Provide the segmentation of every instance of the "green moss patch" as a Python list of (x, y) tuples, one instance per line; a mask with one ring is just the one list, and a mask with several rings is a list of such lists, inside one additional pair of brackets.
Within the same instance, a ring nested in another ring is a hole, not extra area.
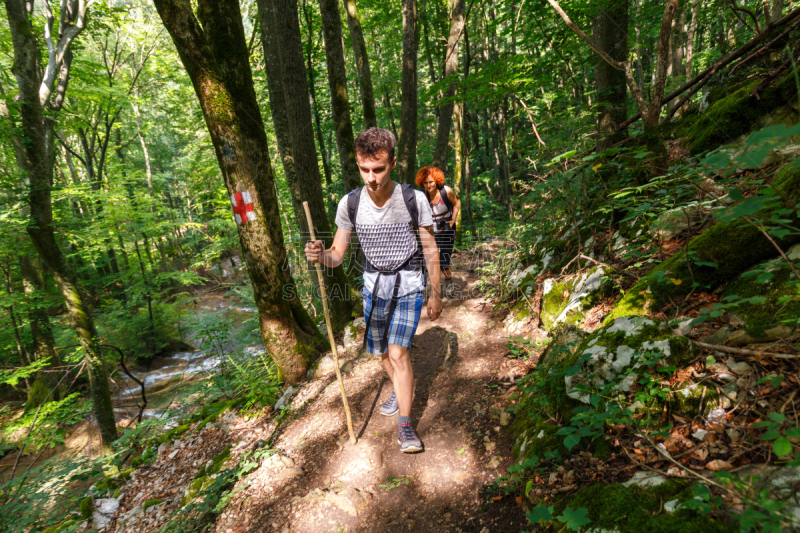
[(159, 504), (164, 500), (161, 499), (150, 499), (152, 500), (147, 500), (143, 505), (143, 511), (147, 511), (150, 507), (153, 507)]
[(639, 533), (649, 531), (685, 533), (698, 533), (733, 532), (739, 530), (734, 524), (722, 519), (678, 509), (674, 514), (666, 511), (663, 506), (667, 501), (678, 500), (682, 503), (692, 498), (691, 483), (684, 480), (670, 480), (656, 487), (646, 489), (635, 486), (627, 487), (621, 484), (595, 484), (581, 489), (570, 497), (555, 504), (554, 516), (560, 515), (568, 506), (574, 509), (586, 508), (591, 522), (590, 527), (597, 531), (617, 531), (621, 533)]
[(209, 476), (218, 473), (224, 463), (230, 456), (231, 445), (229, 444), (224, 448), (222, 452), (210, 460), (210, 464), (204, 465), (200, 470), (195, 477), (195, 480), (205, 476)]
[[(758, 79), (749, 80), (728, 95), (714, 102), (692, 125), (687, 131), (686, 140), (689, 149), (692, 154), (704, 152), (732, 142), (751, 131), (762, 117), (781, 107), (785, 106), (797, 99), (797, 91), (792, 74), (788, 74), (773, 86), (766, 89), (757, 97), (752, 93), (762, 80)], [(730, 87), (724, 90), (730, 91)]]
[(744, 303), (730, 310), (744, 321), (744, 329), (755, 339), (768, 337), (764, 332), (786, 321), (795, 321), (800, 314), (800, 298), (795, 298), (785, 303), (780, 302), (779, 298), (792, 294), (797, 295), (797, 289), (790, 283), (795, 279), (781, 258), (757, 266), (759, 270), (773, 274), (773, 278), (764, 283), (756, 280), (756, 276), (747, 276), (741, 277), (730, 285), (724, 293), (724, 297), (733, 297), (737, 296), (741, 298), (764, 297), (766, 301), (756, 304)]
[(192, 427), (188, 424), (184, 424), (168, 431), (161, 435), (157, 441), (159, 444), (171, 441), (176, 439), (185, 433)]

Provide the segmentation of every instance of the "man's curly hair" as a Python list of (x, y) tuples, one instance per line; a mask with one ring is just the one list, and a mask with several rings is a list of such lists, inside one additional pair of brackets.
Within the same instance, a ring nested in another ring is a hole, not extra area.
[(371, 160), (376, 160), (384, 152), (388, 153), (390, 162), (394, 159), (396, 140), (394, 135), (388, 130), (376, 127), (372, 127), (360, 133), (355, 140), (354, 147), (356, 155), (367, 158)]

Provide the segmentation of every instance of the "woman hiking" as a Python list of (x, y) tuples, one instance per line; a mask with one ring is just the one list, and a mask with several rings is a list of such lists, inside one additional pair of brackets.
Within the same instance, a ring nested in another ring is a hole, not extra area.
[(426, 166), (418, 170), (416, 177), (416, 183), (425, 193), (431, 208), (433, 219), (433, 227), (435, 240), (439, 250), (440, 271), (445, 277), (446, 290), (442, 292), (448, 297), (452, 297), (451, 285), (448, 283), (451, 278), (450, 260), (454, 245), (455, 235), (455, 226), (460, 209), (460, 201), (452, 189), (444, 185), (444, 172), (435, 166)]

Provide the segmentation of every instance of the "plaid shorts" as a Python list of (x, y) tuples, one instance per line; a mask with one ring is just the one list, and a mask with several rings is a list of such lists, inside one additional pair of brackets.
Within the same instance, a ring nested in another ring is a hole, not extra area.
[[(398, 298), (388, 335), (388, 344), (393, 344), (409, 348), (419, 322), (424, 301), (424, 292), (417, 291)], [(387, 299), (376, 298), (376, 302), (366, 335), (367, 339), (367, 348), (370, 353), (377, 355), (382, 354), (380, 342), (385, 329), (386, 320), (391, 300)], [(369, 316), (373, 303), (372, 294), (364, 288), (363, 294), (364, 310), (365, 318)]]

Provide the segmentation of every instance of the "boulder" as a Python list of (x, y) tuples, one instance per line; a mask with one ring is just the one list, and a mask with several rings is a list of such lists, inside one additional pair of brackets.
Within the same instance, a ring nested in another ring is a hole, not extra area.
[(99, 499), (95, 500), (95, 508), (92, 517), (92, 523), (94, 528), (99, 531), (104, 530), (110, 523), (120, 506), (119, 500), (112, 498), (107, 498), (105, 499)]
[(596, 305), (613, 290), (613, 282), (614, 272), (602, 266), (597, 266), (581, 274), (573, 276), (562, 282), (551, 278), (544, 281), (542, 291), (541, 322), (542, 328), (549, 331), (562, 324), (580, 325), (583, 321), (587, 311)]
[(662, 358), (664, 363), (680, 367), (690, 361), (695, 355), (695, 348), (692, 342), (685, 338), (672, 335), (667, 322), (658, 322), (645, 317), (632, 316), (619, 318), (589, 335), (576, 350), (577, 359), (582, 361), (580, 371), (573, 375), (568, 375), (564, 378), (568, 397), (589, 404), (589, 395), (579, 389), (579, 385), (588, 388), (616, 382), (613, 389), (622, 393), (628, 392), (638, 379), (638, 373), (631, 371), (643, 366), (647, 358), (652, 357)]

